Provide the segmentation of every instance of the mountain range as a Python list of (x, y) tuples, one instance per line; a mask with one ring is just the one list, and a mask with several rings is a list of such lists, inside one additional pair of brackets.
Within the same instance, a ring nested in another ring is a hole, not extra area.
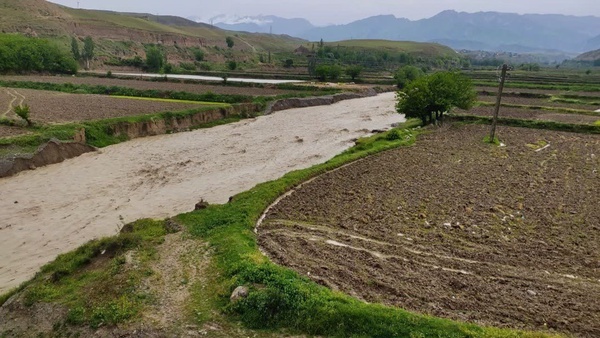
[(210, 19), (216, 27), (229, 30), (290, 35), (312, 41), (335, 41), (353, 39), (382, 39), (402, 41), (437, 42), (458, 49), (515, 52), (519, 53), (559, 51), (573, 53), (579, 53), (600, 48), (600, 17), (588, 16), (582, 17), (553, 14), (523, 14), (487, 12), (470, 13), (447, 10), (430, 18), (414, 21), (389, 15), (383, 15), (371, 17), (346, 24), (316, 27), (304, 18), (288, 19), (272, 16), (238, 17), (220, 16)]

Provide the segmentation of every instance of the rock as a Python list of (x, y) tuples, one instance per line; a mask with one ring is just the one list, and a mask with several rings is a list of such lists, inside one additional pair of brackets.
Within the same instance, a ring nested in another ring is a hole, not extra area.
[(165, 228), (167, 231), (167, 233), (177, 233), (182, 231), (183, 229), (183, 227), (172, 219), (168, 219), (165, 223)]
[(248, 287), (244, 286), (238, 286), (233, 292), (230, 297), (231, 302), (235, 302), (239, 300), (247, 297), (249, 293), (249, 291)]
[(537, 296), (537, 292), (536, 292), (532, 290), (527, 290), (527, 293), (532, 296)]
[(210, 204), (202, 199), (197, 203), (196, 203), (194, 211), (195, 210), (202, 210), (208, 208), (209, 205)]

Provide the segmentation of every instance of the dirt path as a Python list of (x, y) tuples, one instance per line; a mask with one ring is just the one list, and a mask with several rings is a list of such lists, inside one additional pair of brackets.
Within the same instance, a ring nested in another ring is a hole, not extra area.
[[(7, 117), (12, 112), (13, 108), (13, 107), (22, 105), (24, 103), (25, 97), (14, 89), (6, 89), (6, 93), (12, 98), (10, 102), (8, 104), (7, 109), (0, 117)], [(13, 104), (20, 99), (19, 103), (15, 105)]]
[(114, 234), (126, 223), (142, 218), (161, 218), (192, 210), (195, 203), (202, 198), (212, 203), (225, 203), (230, 196), (253, 187), (258, 183), (275, 179), (292, 170), (308, 167), (327, 160), (354, 144), (352, 139), (365, 135), (371, 130), (389, 127), (392, 123), (401, 121), (402, 117), (394, 112), (394, 93), (388, 93), (380, 96), (340, 102), (336, 105), (288, 110), (255, 119), (198, 131), (135, 140), (102, 149), (100, 153), (90, 153), (65, 162), (22, 173), (16, 176), (0, 179), (0, 208), (2, 215), (0, 222), (0, 294), (31, 277), (44, 264), (52, 260), (59, 254), (75, 248), (91, 239)]

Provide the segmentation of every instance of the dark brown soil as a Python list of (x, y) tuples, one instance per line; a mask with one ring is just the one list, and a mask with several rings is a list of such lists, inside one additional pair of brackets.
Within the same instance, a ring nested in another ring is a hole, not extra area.
[(29, 131), (25, 129), (17, 127), (8, 126), (2, 125), (0, 125), (0, 138), (5, 137), (7, 137), (21, 135), (29, 133)]
[(8, 81), (26, 81), (50, 83), (66, 83), (110, 86), (118, 86), (132, 88), (140, 90), (184, 91), (185, 92), (201, 94), (209, 92), (217, 94), (231, 94), (258, 96), (266, 96), (295, 93), (300, 91), (284, 90), (266, 87), (267, 88), (242, 87), (199, 84), (192, 84), (169, 82), (160, 82), (130, 79), (83, 77), (45, 76), (5, 76), (1, 79)]
[[(499, 114), (500, 117), (517, 118), (517, 119), (532, 120), (551, 121), (574, 124), (593, 124), (600, 119), (600, 116), (583, 115), (572, 113), (562, 113), (558, 111), (525, 109), (506, 107), (502, 107)], [(467, 111), (458, 109), (452, 112), (458, 114), (463, 114), (492, 117), (494, 112), (494, 107), (475, 107)]]
[[(16, 89), (12, 91), (25, 96), (24, 103), (30, 106), (30, 114), (32, 122), (43, 123), (62, 123), (78, 121), (94, 120), (127, 116), (133, 116), (149, 114), (166, 111), (180, 111), (200, 107), (200, 104), (188, 103), (165, 102), (112, 97), (99, 95), (77, 94), (69, 94), (57, 92), (26, 89)], [(6, 116), (10, 118), (17, 119), (13, 113)]]
[(275, 262), (289, 267), (321, 283), (370, 302), (379, 302), (423, 313), (481, 324), (532, 330), (549, 330), (584, 337), (600, 337), (600, 157), (600, 140), (599, 136), (504, 127), (499, 127), (498, 132), (506, 147), (492, 146), (481, 141), (488, 132), (486, 125), (445, 126), (420, 137), (415, 146), (388, 151), (323, 175), (302, 186), (274, 207), (259, 230), (259, 241), (262, 248)]

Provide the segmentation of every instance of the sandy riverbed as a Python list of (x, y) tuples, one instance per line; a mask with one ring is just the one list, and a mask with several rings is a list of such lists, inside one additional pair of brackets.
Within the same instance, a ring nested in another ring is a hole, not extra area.
[(224, 203), (231, 196), (251, 188), (259, 183), (278, 178), (290, 171), (308, 167), (325, 161), (353, 145), (352, 139), (366, 135), (370, 130), (390, 127), (391, 123), (403, 121), (403, 117), (394, 112), (394, 93), (388, 93), (374, 97), (339, 102), (335, 105), (287, 110), (270, 115), (204, 130), (139, 139), (105, 148), (96, 153), (89, 153), (77, 158), (0, 180), (0, 293), (7, 291), (33, 276), (40, 267), (60, 254), (73, 249), (92, 239), (115, 234), (126, 223), (142, 218), (163, 218), (193, 210), (194, 204), (201, 199), (214, 203)]

